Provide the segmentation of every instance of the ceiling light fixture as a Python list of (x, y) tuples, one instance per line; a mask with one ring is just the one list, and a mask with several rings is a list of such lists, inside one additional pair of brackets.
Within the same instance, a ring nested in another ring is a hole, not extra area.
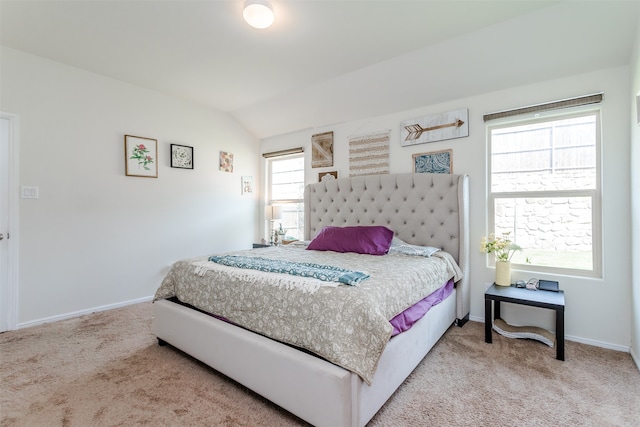
[(247, 0), (244, 6), (243, 17), (248, 24), (254, 28), (263, 29), (271, 26), (274, 20), (274, 14), (270, 2), (267, 0)]

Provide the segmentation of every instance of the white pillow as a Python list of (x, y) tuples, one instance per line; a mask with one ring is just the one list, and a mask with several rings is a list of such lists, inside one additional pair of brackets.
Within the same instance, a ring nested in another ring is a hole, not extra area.
[(439, 251), (440, 249), (434, 247), (426, 246), (412, 245), (407, 243), (396, 237), (395, 236), (392, 240), (388, 253), (391, 254), (401, 254), (417, 256), (431, 257), (435, 253)]

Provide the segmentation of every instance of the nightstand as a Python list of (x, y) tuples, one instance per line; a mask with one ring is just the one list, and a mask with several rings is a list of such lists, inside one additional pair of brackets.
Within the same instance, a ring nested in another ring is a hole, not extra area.
[[(557, 354), (556, 359), (564, 361), (564, 322), (565, 300), (564, 291), (557, 292), (540, 290), (530, 290), (513, 286), (497, 286), (495, 283), (489, 287), (485, 293), (485, 343), (492, 343), (492, 328), (494, 319), (500, 319), (500, 303), (505, 302), (554, 310), (556, 313), (556, 346)], [(492, 301), (494, 304), (492, 317)]]
[(265, 248), (270, 246), (269, 244), (255, 243), (253, 243), (253, 248)]

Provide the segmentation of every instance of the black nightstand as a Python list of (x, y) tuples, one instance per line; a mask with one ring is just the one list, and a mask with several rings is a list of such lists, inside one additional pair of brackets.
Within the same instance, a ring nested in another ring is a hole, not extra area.
[(265, 248), (270, 246), (269, 244), (255, 243), (253, 243), (253, 248)]
[[(536, 307), (551, 309), (556, 311), (556, 337), (557, 359), (564, 361), (564, 322), (565, 300), (564, 291), (557, 292), (540, 290), (530, 290), (513, 286), (498, 286), (494, 284), (485, 291), (485, 343), (492, 343), (492, 331), (493, 319), (500, 319), (500, 303), (505, 302)], [(492, 317), (492, 301), (495, 302)]]

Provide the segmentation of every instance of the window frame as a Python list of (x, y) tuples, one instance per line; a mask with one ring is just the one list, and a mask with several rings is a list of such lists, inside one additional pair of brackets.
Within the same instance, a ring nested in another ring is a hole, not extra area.
[[(272, 194), (273, 182), (273, 166), (274, 162), (294, 159), (298, 158), (302, 160), (303, 166), (303, 189), (306, 184), (306, 168), (304, 152), (299, 152), (299, 153), (271, 156), (265, 159), (266, 163), (266, 192), (265, 205), (263, 211), (270, 205), (277, 205), (298, 204), (302, 206), (302, 211), (304, 216), (304, 191), (301, 195), (301, 199), (274, 199)], [(302, 232), (301, 241), (304, 235), (304, 220), (300, 223), (298, 223), (298, 230)], [(268, 224), (265, 233), (268, 237), (267, 242), (270, 238), (270, 224)], [(264, 221), (268, 221), (266, 217)]]
[[(487, 225), (489, 230), (495, 230), (495, 213), (496, 200), (501, 199), (545, 198), (568, 197), (583, 197), (591, 199), (592, 253), (592, 269), (588, 270), (562, 267), (555, 267), (530, 264), (511, 263), (514, 269), (559, 275), (595, 278), (602, 278), (603, 259), (602, 254), (602, 200), (602, 108), (590, 106), (567, 109), (562, 111), (553, 110), (495, 120), (486, 124), (487, 152)], [(594, 115), (596, 124), (595, 135), (595, 157), (596, 172), (595, 181), (595, 189), (577, 190), (522, 191), (514, 191), (494, 193), (492, 189), (492, 131), (496, 129), (548, 122), (586, 116)], [(487, 256), (489, 266), (495, 266), (495, 257)]]

